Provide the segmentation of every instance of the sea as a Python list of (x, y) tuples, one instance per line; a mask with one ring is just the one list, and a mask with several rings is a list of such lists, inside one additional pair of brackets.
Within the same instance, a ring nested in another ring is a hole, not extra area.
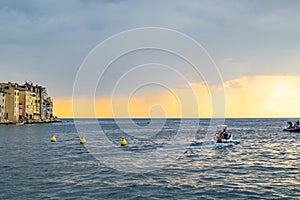
[[(288, 121), (296, 121), (297, 119), (282, 119), (278, 118), (248, 119), (241, 119), (90, 119), (62, 119), (61, 123), (26, 125), (21, 126), (11, 125), (0, 125), (0, 199), (172, 199), (300, 199), (300, 133), (286, 132), (282, 131)], [(217, 145), (212, 141), (214, 132), (218, 126), (225, 123), (230, 134), (240, 144), (232, 145)], [(123, 136), (127, 140), (127, 146), (121, 146), (119, 142)], [(81, 145), (79, 141), (80, 137), (85, 137), (87, 142)], [(50, 142), (53, 134), (56, 138), (56, 142)]]

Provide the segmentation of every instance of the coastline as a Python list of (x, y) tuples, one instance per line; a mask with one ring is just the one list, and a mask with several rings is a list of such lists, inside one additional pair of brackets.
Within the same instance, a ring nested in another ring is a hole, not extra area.
[(52, 123), (62, 123), (62, 120), (56, 119), (52, 120), (25, 120), (17, 122), (10, 121), (6, 122), (0, 122), (0, 125), (15, 125), (20, 126), (18, 125), (33, 124), (37, 124)]

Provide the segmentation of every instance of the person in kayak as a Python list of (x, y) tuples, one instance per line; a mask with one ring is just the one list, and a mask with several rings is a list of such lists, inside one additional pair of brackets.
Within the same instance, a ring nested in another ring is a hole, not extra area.
[(229, 134), (228, 130), (227, 132), (227, 127), (225, 127), (222, 132), (222, 139), (227, 139), (225, 140), (230, 139), (231, 135), (232, 134)]
[(288, 124), (287, 128), (293, 128), (294, 127), (293, 122), (289, 121), (286, 123)]
[(223, 140), (221, 140), (222, 136), (222, 131), (220, 130), (218, 130), (215, 135), (214, 137), (215, 141), (216, 139), (218, 143), (221, 141)]
[(217, 130), (216, 135), (215, 133), (214, 139), (215, 139), (217, 143), (222, 143), (225, 142), (221, 140), (223, 139), (227, 140), (231, 138), (231, 134), (229, 134), (228, 130), (227, 132), (227, 127), (223, 127), (223, 129), (221, 129)]

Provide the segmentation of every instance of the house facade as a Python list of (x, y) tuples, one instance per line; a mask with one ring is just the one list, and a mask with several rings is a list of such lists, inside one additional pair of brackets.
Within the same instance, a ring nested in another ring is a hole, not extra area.
[[(34, 120), (39, 121), (44, 120), (48, 120), (53, 118), (53, 106), (52, 99), (49, 97), (45, 88), (41, 86), (26, 82), (25, 84), (21, 84), (13, 83), (7, 82), (9, 83), (0, 83), (0, 97), (2, 94), (2, 99), (4, 98), (5, 105), (3, 109), (1, 108), (0, 113), (4, 108), (3, 120), (13, 121), (14, 122), (26, 120)], [(0, 115), (0, 120), (1, 120), (2, 115)]]
[(4, 92), (6, 93), (5, 98), (5, 110), (4, 119), (10, 121), (18, 121), (19, 119), (19, 96), (20, 92), (18, 88), (18, 85), (19, 84), (7, 82), (9, 83), (0, 83), (0, 91)]
[(6, 92), (2, 91), (0, 91), (0, 122), (4, 122), (5, 121), (5, 117), (4, 119), (6, 109), (5, 104), (6, 100), (5, 102), (6, 98)]

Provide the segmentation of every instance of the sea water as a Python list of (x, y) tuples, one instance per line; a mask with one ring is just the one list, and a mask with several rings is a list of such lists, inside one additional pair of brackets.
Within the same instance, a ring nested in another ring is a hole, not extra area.
[[(213, 126), (210, 119), (185, 119), (183, 124), (181, 119), (124, 119), (120, 120), (106, 119), (83, 119), (79, 120), (63, 119), (61, 123), (17, 126), (0, 126), (0, 199), (152, 199), (296, 199), (300, 199), (300, 133), (283, 132), (286, 121), (295, 119), (228, 119), (224, 121), (235, 140), (239, 140), (240, 144), (232, 146), (215, 146), (209, 139), (213, 137), (208, 130)], [(122, 137), (127, 139), (127, 147), (120, 147), (119, 142)], [(84, 133), (87, 140), (85, 145), (80, 144), (79, 139)], [(51, 135), (56, 135), (57, 142), (50, 142)]]

